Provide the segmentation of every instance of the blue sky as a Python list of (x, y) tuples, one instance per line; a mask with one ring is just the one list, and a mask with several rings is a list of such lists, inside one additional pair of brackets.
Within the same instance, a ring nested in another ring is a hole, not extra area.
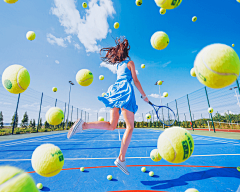
[[(130, 55), (136, 66), (138, 77), (147, 95), (158, 94), (158, 87), (153, 84), (158, 80), (164, 80), (161, 90), (169, 93), (169, 97), (163, 99), (164, 104), (203, 87), (196, 78), (191, 77), (189, 72), (193, 66), (194, 60), (198, 52), (204, 47), (213, 43), (235, 44), (235, 49), (238, 54), (240, 44), (239, 33), (240, 3), (234, 0), (225, 1), (213, 0), (194, 0), (190, 1), (184, 0), (178, 8), (167, 11), (165, 15), (159, 15), (159, 8), (153, 0), (144, 0), (140, 7), (136, 6), (134, 0), (89, 0), (87, 9), (82, 8), (82, 0), (77, 1), (71, 0), (50, 0), (46, 1), (38, 0), (20, 0), (14, 4), (8, 4), (1, 0), (0, 5), (0, 40), (1, 44), (0, 49), (1, 60), (0, 73), (8, 66), (14, 64), (20, 64), (27, 68), (31, 77), (30, 88), (63, 101), (68, 101), (69, 79), (76, 84), (72, 87), (71, 102), (74, 106), (87, 110), (91, 115), (90, 120), (95, 120), (96, 112), (103, 112), (107, 111), (104, 106), (97, 98), (102, 92), (106, 92), (109, 86), (115, 82), (117, 76), (112, 71), (105, 67), (100, 66), (101, 62), (98, 48), (114, 46), (114, 41), (112, 37), (126, 36), (131, 46)], [(151, 47), (150, 38), (157, 31), (163, 31), (168, 34), (170, 42), (167, 48), (161, 51), (156, 50)], [(79, 69), (90, 69), (94, 76), (94, 81), (89, 87), (83, 87), (77, 84), (75, 76)], [(137, 117), (141, 113), (145, 113), (152, 108), (141, 100), (139, 92), (135, 88), (136, 99), (139, 106)], [(37, 38), (33, 41), (28, 41), (25, 36), (29, 30), (35, 31)], [(148, 97), (155, 103), (159, 105), (159, 98)], [(120, 23), (119, 29), (112, 28), (115, 21)], [(104, 81), (98, 80), (99, 75), (105, 75)], [(58, 88), (58, 93), (51, 92), (54, 86)], [(191, 20), (196, 15), (198, 19), (194, 24)], [(144, 70), (140, 67), (143, 63), (147, 66)]]

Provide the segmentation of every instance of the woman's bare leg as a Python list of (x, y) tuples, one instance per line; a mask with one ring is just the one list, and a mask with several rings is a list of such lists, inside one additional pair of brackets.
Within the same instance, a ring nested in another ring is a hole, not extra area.
[(122, 109), (122, 113), (126, 123), (126, 129), (124, 135), (122, 139), (120, 152), (119, 156), (119, 160), (123, 162), (125, 159), (126, 152), (130, 143), (134, 127), (134, 113), (125, 109)]
[(83, 130), (89, 129), (93, 129), (110, 130), (115, 130), (116, 126), (117, 127), (119, 116), (119, 108), (112, 108), (110, 112), (110, 122), (102, 121), (91, 122), (87, 123), (85, 122), (83, 125)]

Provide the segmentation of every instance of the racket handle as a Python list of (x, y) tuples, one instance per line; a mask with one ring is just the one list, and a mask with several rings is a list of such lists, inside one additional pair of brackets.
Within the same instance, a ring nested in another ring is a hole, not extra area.
[[(149, 101), (147, 102), (151, 105), (154, 105)], [(143, 99), (142, 95), (141, 98)]]

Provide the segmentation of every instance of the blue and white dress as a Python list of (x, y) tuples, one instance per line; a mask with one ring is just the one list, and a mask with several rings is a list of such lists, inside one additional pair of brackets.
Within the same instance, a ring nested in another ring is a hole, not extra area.
[(127, 65), (129, 61), (130, 60), (126, 60), (119, 63), (117, 65), (117, 80), (114, 84), (109, 87), (107, 93), (102, 97), (99, 96), (98, 99), (104, 103), (106, 107), (115, 108), (113, 107), (120, 108), (119, 112), (121, 115), (121, 108), (127, 109), (135, 114), (138, 109), (138, 105), (137, 107), (136, 102), (133, 85), (131, 84), (132, 80), (132, 77), (131, 72), (128, 68)]

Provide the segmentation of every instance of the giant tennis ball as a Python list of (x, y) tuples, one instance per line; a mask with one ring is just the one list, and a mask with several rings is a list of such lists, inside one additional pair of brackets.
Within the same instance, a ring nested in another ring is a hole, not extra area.
[(114, 24), (114, 28), (117, 29), (118, 29), (120, 25), (118, 24), (120, 23), (116, 22)]
[(146, 114), (146, 118), (148, 119), (151, 119), (151, 114), (147, 113), (149, 114)]
[(208, 107), (208, 112), (211, 113), (213, 113), (213, 108), (211, 106), (209, 109)]
[(195, 15), (193, 18), (192, 16), (192, 21), (195, 22), (197, 21), (197, 17)]
[(161, 160), (162, 158), (159, 153), (158, 150), (159, 149), (153, 149), (150, 154), (150, 158), (155, 162), (157, 162)]
[(27, 70), (27, 69), (20, 65), (15, 64), (10, 66), (5, 69), (2, 75), (2, 83), (5, 89), (11, 93), (18, 94), (24, 92), (28, 87), (30, 83), (30, 76)]
[(142, 63), (141, 68), (145, 68), (145, 64), (143, 64)]
[(164, 92), (163, 95), (163, 97), (168, 97), (168, 93), (166, 92)]
[(3, 192), (38, 192), (38, 190), (35, 185), (35, 183), (31, 176), (20, 169), (15, 167), (9, 166), (0, 166), (0, 191)]
[(104, 76), (102, 75), (100, 75), (99, 78), (99, 80), (104, 80)]
[(160, 135), (158, 139), (157, 147), (162, 158), (171, 163), (180, 163), (186, 161), (192, 154), (194, 150), (194, 142), (190, 132), (183, 128), (179, 127), (173, 127), (167, 129), (161, 134)]
[(190, 73), (192, 77), (196, 77), (195, 69), (193, 67), (190, 72)]
[(62, 122), (64, 118), (64, 114), (62, 110), (60, 108), (56, 107), (51, 107), (53, 108), (50, 108), (47, 112), (45, 116), (47, 121), (50, 125), (58, 125)]
[(63, 154), (59, 147), (56, 146), (52, 144), (42, 144), (35, 149), (32, 155), (31, 161), (33, 169), (35, 170), (35, 172), (42, 176), (47, 177), (51, 177), (56, 175), (61, 171), (64, 164), (64, 159)]
[(181, 4), (182, 0), (155, 0), (155, 2), (157, 5), (158, 6), (162, 8), (169, 9), (173, 9), (177, 7)]
[(6, 3), (13, 4), (17, 2), (19, 0), (4, 0)]
[(53, 87), (52, 90), (53, 92), (57, 92), (57, 88), (55, 87)]
[(159, 11), (161, 15), (164, 15), (166, 13), (166, 9), (162, 8), (159, 10)]
[(169, 43), (169, 39), (168, 35), (164, 32), (160, 31), (156, 32), (152, 35), (152, 36), (150, 41), (153, 48), (158, 49), (156, 50), (161, 50), (166, 48), (167, 47)]
[(206, 86), (212, 88), (222, 88), (232, 84), (234, 82), (235, 82), (239, 75), (240, 67), (240, 63), (239, 58), (236, 52), (229, 46), (222, 44), (212, 44), (202, 49), (198, 54), (195, 60), (194, 65), (196, 75), (199, 81)]
[(34, 31), (28, 31), (26, 35), (26, 38), (31, 41), (35, 39), (36, 35)]
[(142, 4), (142, 0), (136, 0), (135, 2), (137, 6), (141, 6)]
[(85, 2), (83, 2), (82, 5), (83, 8), (87, 8), (87, 3)]
[(89, 86), (93, 81), (93, 75), (90, 70), (86, 69), (83, 69), (79, 70), (76, 76), (76, 80), (78, 83), (79, 84), (82, 86)]
[(235, 44), (232, 44), (232, 47), (235, 47)]
[(157, 85), (162, 85), (162, 81), (160, 79), (158, 82), (157, 80)]

